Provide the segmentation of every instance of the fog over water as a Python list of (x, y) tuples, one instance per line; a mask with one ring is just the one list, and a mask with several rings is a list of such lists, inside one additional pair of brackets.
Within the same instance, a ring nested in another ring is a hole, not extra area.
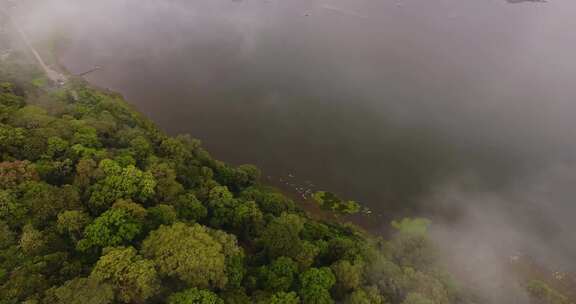
[(327, 189), (365, 204), (387, 218), (417, 214), (437, 217), (435, 235), (447, 250), (466, 252), (462, 264), (495, 264), (498, 257), (520, 252), (534, 255), (537, 259), (566, 271), (576, 271), (576, 223), (574, 154), (576, 141), (576, 5), (574, 1), (510, 4), (502, 0), (202, 0), (187, 1), (133, 0), (80, 1), (46, 0), (27, 8), (27, 13), (20, 18), (33, 36), (40, 38), (56, 29), (69, 38), (61, 60), (71, 72), (80, 73), (100, 64), (104, 69), (86, 76), (92, 83), (120, 92), (170, 134), (189, 133), (201, 140), (216, 157), (235, 164), (256, 163), (268, 175), (279, 177), (294, 174), (299, 182), (312, 181), (318, 189)]

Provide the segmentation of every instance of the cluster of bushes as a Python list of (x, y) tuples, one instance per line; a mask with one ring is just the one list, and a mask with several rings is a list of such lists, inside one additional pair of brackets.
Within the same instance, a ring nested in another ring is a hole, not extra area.
[[(330, 303), (373, 304), (449, 304), (463, 301), (448, 275), (436, 267), (436, 253), (426, 235), (427, 221), (407, 220), (395, 224), (397, 232), (387, 241), (371, 237), (351, 225), (323, 222), (310, 218), (291, 200), (273, 189), (260, 184), (260, 171), (252, 165), (233, 167), (214, 159), (203, 149), (198, 141), (187, 136), (169, 137), (126, 104), (121, 97), (96, 90), (79, 81), (73, 81), (63, 88), (38, 88), (21, 81), (30, 77), (5, 75), (0, 72), (0, 303), (84, 303), (96, 304), (115, 303), (227, 303), (326, 304)], [(335, 211), (350, 210), (340, 202), (333, 203), (325, 193), (322, 198)]]
[(319, 191), (314, 193), (313, 198), (314, 200), (322, 209), (331, 211), (337, 214), (354, 214), (358, 213), (361, 209), (360, 205), (357, 202), (349, 200), (347, 201), (341, 199), (333, 193), (325, 191)]

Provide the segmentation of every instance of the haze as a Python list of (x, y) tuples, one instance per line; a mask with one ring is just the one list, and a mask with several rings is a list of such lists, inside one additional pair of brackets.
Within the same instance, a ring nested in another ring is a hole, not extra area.
[[(72, 73), (80, 73), (100, 64), (104, 69), (86, 76), (92, 83), (120, 92), (169, 133), (189, 133), (200, 139), (215, 156), (235, 164), (256, 163), (277, 184), (295, 174), (294, 184), (314, 184), (315, 189), (330, 189), (347, 198), (355, 199), (375, 210), (385, 227), (389, 219), (405, 215), (423, 215), (436, 218), (437, 238), (448, 252), (460, 251), (460, 258), (451, 263), (494, 265), (470, 270), (474, 279), (500, 276), (496, 257), (524, 253), (563, 271), (576, 271), (574, 183), (575, 121), (576, 38), (574, 34), (576, 3), (569, 1), (511, 4), (498, 0), (387, 0), (381, 1), (307, 0), (199, 0), (191, 1), (129, 0), (83, 1), (47, 0), (40, 3), (22, 3), (20, 19), (32, 36), (42, 41), (56, 32), (68, 38), (61, 60)], [(504, 295), (494, 293), (492, 301), (502, 301)]]

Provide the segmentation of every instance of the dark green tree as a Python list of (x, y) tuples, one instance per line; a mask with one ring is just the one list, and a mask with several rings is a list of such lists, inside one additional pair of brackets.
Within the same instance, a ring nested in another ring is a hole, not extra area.
[(0, 250), (8, 247), (15, 244), (16, 240), (16, 233), (10, 229), (9, 225), (5, 222), (4, 221), (0, 221)]
[(91, 219), (88, 214), (81, 211), (75, 210), (67, 210), (69, 211), (64, 211), (58, 214), (57, 221), (57, 228), (59, 232), (68, 235), (76, 243), (81, 237), (85, 227), (90, 223)]
[(285, 213), (273, 220), (266, 228), (262, 235), (261, 240), (262, 244), (265, 248), (271, 258), (281, 257), (279, 256), (297, 257), (302, 251), (302, 241), (300, 238), (300, 233), (304, 226), (304, 220), (298, 215)]
[(43, 303), (68, 304), (110, 304), (114, 303), (114, 291), (112, 286), (106, 283), (102, 284), (92, 279), (86, 278), (76, 278), (67, 282), (63, 285), (59, 287), (50, 289), (45, 293), (47, 294)]
[(147, 211), (148, 216), (147, 220), (148, 224), (151, 229), (155, 229), (162, 225), (170, 225), (178, 221), (178, 216), (177, 212), (173, 206), (164, 204), (160, 204), (153, 207), (148, 208)]
[(298, 267), (297, 263), (287, 257), (280, 257), (272, 262), (270, 265), (262, 266), (259, 270), (259, 278), (260, 286), (264, 289), (273, 292), (288, 291), (294, 286), (296, 277), (297, 277)]
[(156, 201), (161, 202), (166, 202), (175, 200), (179, 194), (183, 193), (184, 187), (175, 179), (177, 178), (175, 170), (170, 167), (167, 163), (162, 163), (158, 164), (155, 164), (148, 169), (156, 181), (155, 197)]
[(171, 203), (177, 211), (180, 218), (187, 221), (191, 221), (198, 222), (204, 220), (208, 215), (208, 211), (204, 205), (197, 199), (193, 193), (187, 193), (179, 196), (175, 201)]
[(363, 265), (360, 263), (354, 264), (347, 260), (340, 260), (332, 265), (331, 268), (336, 278), (336, 285), (338, 290), (342, 292), (348, 292), (358, 288), (362, 282), (363, 269)]

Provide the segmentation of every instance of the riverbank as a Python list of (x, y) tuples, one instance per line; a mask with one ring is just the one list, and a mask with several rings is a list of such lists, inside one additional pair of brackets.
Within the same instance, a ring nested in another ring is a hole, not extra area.
[[(271, 185), (280, 192), (293, 200), (300, 207), (315, 219), (335, 222), (344, 224), (345, 223), (353, 224), (365, 231), (369, 232), (376, 236), (388, 236), (392, 231), (390, 223), (393, 219), (391, 215), (385, 216), (381, 214), (374, 213), (365, 207), (358, 214), (352, 215), (335, 215), (334, 213), (321, 209), (319, 205), (311, 198), (311, 193), (323, 189), (315, 189), (313, 184), (309, 181), (300, 181), (291, 174), (283, 177), (273, 177), (263, 172), (262, 183)], [(88, 81), (85, 77), (72, 75), (61, 60), (63, 55), (66, 50), (66, 43), (57, 40), (54, 44), (53, 53), (50, 57), (55, 59), (54, 64), (64, 73), (70, 78), (77, 77), (89, 82), (92, 87), (99, 90), (119, 95), (136, 109), (138, 102), (132, 102), (120, 93), (107, 88), (100, 87)]]

